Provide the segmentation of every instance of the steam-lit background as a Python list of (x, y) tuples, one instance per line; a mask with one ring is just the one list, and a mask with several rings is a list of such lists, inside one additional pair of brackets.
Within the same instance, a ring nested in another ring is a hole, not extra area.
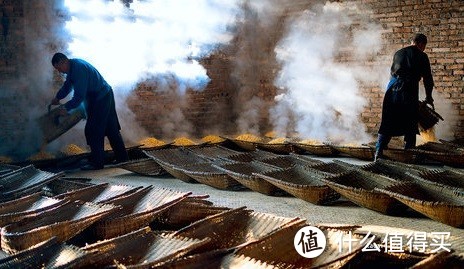
[[(233, 110), (237, 117), (230, 124), (237, 133), (258, 133), (260, 129), (260, 111), (266, 101), (257, 94), (258, 80), (264, 72), (272, 73), (275, 80), (271, 82), (278, 91), (269, 111), (269, 123), (279, 136), (290, 136), (296, 133), (301, 137), (329, 141), (366, 143), (376, 138), (367, 131), (361, 119), (362, 110), (371, 105), (361, 92), (361, 85), (367, 84), (383, 89), (388, 80), (391, 56), (397, 48), (387, 48), (381, 34), (389, 30), (374, 22), (368, 16), (370, 11), (360, 6), (317, 1), (297, 12), (289, 13), (287, 1), (269, 0), (240, 1), (236, 0), (135, 0), (129, 5), (119, 1), (93, 0), (45, 0), (24, 9), (29, 13), (27, 25), (24, 75), (3, 85), (2, 97), (13, 95), (17, 89), (28, 93), (16, 98), (27, 131), (17, 134), (24, 137), (21, 143), (1, 143), (0, 154), (24, 158), (40, 149), (40, 133), (33, 119), (45, 112), (46, 107), (60, 86), (58, 74), (51, 68), (50, 59), (54, 52), (61, 51), (72, 57), (85, 59), (96, 67), (114, 89), (124, 140), (134, 144), (142, 138), (150, 135), (138, 122), (127, 101), (139, 84), (148, 79), (156, 84), (155, 91), (172, 91), (173, 84), (180, 104), (187, 90), (203, 91), (210, 81), (206, 70), (201, 64), (201, 59), (219, 51), (233, 41), (238, 47), (233, 58), (231, 77), (237, 92)], [(189, 135), (190, 125), (181, 109), (174, 109), (162, 117), (167, 119), (161, 128), (164, 136)], [(68, 143), (84, 145), (83, 122), (47, 147), (53, 151)], [(448, 107), (438, 101), (437, 107), (446, 118)], [(258, 49), (270, 45), (274, 48), (268, 51)], [(440, 136), (445, 137), (448, 131), (442, 128)], [(226, 131), (212, 128), (215, 133)], [(233, 39), (239, 32), (240, 40)], [(366, 61), (376, 63), (367, 66)]]

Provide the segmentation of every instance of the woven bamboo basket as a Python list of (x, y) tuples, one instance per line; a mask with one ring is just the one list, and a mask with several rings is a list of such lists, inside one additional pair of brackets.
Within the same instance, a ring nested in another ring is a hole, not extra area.
[(44, 143), (48, 143), (54, 140), (63, 134), (74, 126), (80, 121), (85, 118), (85, 111), (82, 105), (77, 108), (73, 110), (71, 114), (66, 116), (59, 116), (59, 107), (53, 109), (49, 109), (49, 112), (43, 115), (37, 119), (38, 126), (42, 132), (42, 136)]
[(412, 253), (404, 252), (400, 253), (390, 252), (381, 246), (380, 251), (373, 251), (365, 252), (363, 251), (349, 262), (346, 266), (349, 268), (365, 269), (372, 268), (413, 268), (414, 265), (430, 256), (429, 254), (419, 253)]
[(347, 166), (342, 164), (338, 162), (330, 162), (326, 163), (317, 164), (310, 166), (311, 168), (335, 175), (338, 174), (348, 172), (354, 169), (352, 168), (354, 167)]
[(406, 149), (388, 148), (383, 151), (383, 156), (388, 159), (391, 160), (405, 163), (414, 164), (420, 164), (424, 163), (424, 156), (420, 154), (422, 152), (416, 149)]
[(375, 150), (376, 149), (366, 146), (358, 145), (360, 146), (339, 145), (331, 144), (331, 146), (339, 152), (347, 155), (351, 157), (357, 158), (363, 160), (370, 161), (374, 160)]
[(91, 186), (95, 186), (95, 184), (91, 183), (90, 184), (91, 179), (83, 178), (75, 178), (77, 179), (64, 177), (59, 179), (58, 179), (51, 182), (42, 188), (42, 192), (47, 196), (54, 196), (81, 189)]
[(187, 175), (181, 171), (180, 167), (187, 165), (192, 165), (192, 164), (208, 162), (208, 159), (201, 157), (193, 152), (183, 148), (175, 148), (171, 149), (165, 149), (153, 151), (145, 151), (146, 155), (153, 159), (165, 170), (170, 174), (175, 177), (183, 181), (191, 183), (196, 182), (195, 180)]
[[(308, 225), (304, 220), (288, 224), (277, 230), (258, 240), (239, 247), (235, 254), (253, 258), (281, 268), (282, 264), (286, 269), (288, 264), (292, 266), (289, 268), (341, 268), (362, 251), (362, 245), (359, 241), (360, 237), (353, 233), (352, 237), (357, 240), (351, 242), (351, 252), (343, 251), (339, 251), (340, 234), (346, 234), (345, 231), (334, 228), (329, 229), (321, 227), (319, 228), (324, 232), (326, 239), (326, 247), (324, 251), (320, 256), (310, 259), (301, 256), (295, 251), (294, 238), (298, 231)], [(343, 241), (342, 249), (347, 249), (348, 242)]]
[(268, 182), (302, 200), (315, 204), (323, 204), (337, 200), (341, 196), (336, 192), (334, 191), (322, 182), (319, 178), (331, 176), (331, 174), (326, 173), (313, 169), (298, 165), (288, 168), (256, 174), (258, 177), (262, 178)]
[(36, 192), (40, 190), (44, 186), (48, 183), (62, 177), (65, 173), (52, 173), (40, 170), (31, 165), (24, 167), (19, 169), (0, 178), (0, 185), (4, 187), (0, 191), (0, 200), (5, 201), (11, 200), (16, 198)]
[(261, 150), (256, 150), (252, 151), (243, 153), (240, 153), (223, 158), (223, 159), (238, 162), (250, 162), (255, 160), (259, 160), (266, 159), (278, 156), (280, 156), (273, 153)]
[(205, 147), (191, 148), (189, 150), (203, 158), (206, 158), (212, 161), (213, 161), (219, 158), (226, 158), (233, 155), (239, 154), (240, 152), (220, 146), (207, 146)]
[(0, 207), (0, 227), (2, 227), (12, 223), (20, 221), (20, 220), (33, 218), (38, 216), (42, 213), (52, 210), (60, 206), (64, 205), (65, 200), (56, 199), (45, 197), (40, 195), (40, 193), (37, 193), (20, 198), (4, 203)]
[(332, 177), (320, 178), (323, 182), (349, 200), (358, 205), (384, 214), (396, 214), (401, 212), (406, 209), (405, 206), (400, 203), (390, 196), (378, 191), (378, 189), (385, 188), (396, 183), (397, 181), (386, 177), (368, 172), (357, 170), (352, 171), (336, 175)]
[(392, 161), (380, 159), (374, 162), (361, 166), (361, 169), (367, 171), (382, 175), (401, 181), (413, 181), (418, 176), (421, 171), (427, 170), (426, 168), (416, 165), (408, 164)]
[(42, 264), (43, 268), (80, 268), (83, 263), (90, 257), (90, 253), (86, 252), (75, 246), (62, 243), (59, 245), (59, 249), (52, 255), (48, 257), (48, 261), (43, 265)]
[(8, 253), (14, 253), (28, 248), (43, 241), (47, 240), (53, 237), (57, 237), (58, 241), (63, 242), (75, 236), (95, 222), (101, 219), (120, 208), (108, 205), (97, 205), (88, 203), (76, 202), (71, 202), (59, 207), (54, 210), (41, 215), (41, 218), (37, 218), (8, 225), (2, 228), (1, 235), (1, 247)]
[(249, 151), (253, 151), (257, 149), (258, 142), (246, 141), (245, 140), (231, 139), (232, 142), (236, 145), (243, 150)]
[(154, 226), (160, 229), (171, 230), (177, 230), (212, 215), (218, 214), (230, 209), (231, 208), (214, 206), (211, 202), (205, 200), (204, 201), (205, 197), (189, 197), (169, 208), (168, 210), (161, 213), (154, 222)]
[(416, 148), (419, 149), (427, 151), (432, 151), (437, 152), (448, 153), (452, 152), (453, 153), (464, 153), (464, 148), (460, 148), (450, 144), (439, 142), (430, 141), (423, 144), (417, 146)]
[(382, 189), (378, 189), (378, 191), (390, 196), (418, 212), (432, 219), (451, 226), (460, 228), (464, 227), (464, 195), (453, 191), (449, 189), (428, 184), (419, 184), (411, 182), (402, 182)]
[(439, 139), (439, 143), (440, 142), (447, 145), (451, 147), (453, 147), (457, 150), (463, 151), (464, 149), (464, 140), (458, 140), (450, 141), (442, 139)]
[(118, 164), (118, 167), (143, 176), (158, 176), (167, 173), (156, 161), (151, 158), (145, 158), (141, 159), (131, 160), (130, 161)]
[(410, 267), (410, 269), (461, 269), (464, 263), (464, 259), (462, 255), (459, 255), (455, 253), (445, 251), (441, 251), (436, 254), (432, 255)]
[(290, 223), (297, 221), (299, 219), (291, 218), (284, 218), (266, 214), (253, 212), (243, 207), (233, 209), (214, 215), (207, 217), (177, 231), (173, 234), (181, 236), (200, 239), (209, 238), (210, 240), (207, 245), (202, 248), (201, 251), (210, 251), (216, 249), (227, 249), (258, 240), (279, 229)]
[(72, 190), (57, 195), (52, 197), (59, 199), (65, 199), (73, 201), (78, 201), (76, 200), (85, 201), (91, 201), (100, 195), (109, 185), (109, 183), (103, 183), (101, 184), (95, 185), (91, 185), (83, 188)]
[(298, 157), (295, 155), (285, 155), (281, 156), (277, 156), (265, 159), (264, 159), (259, 160), (264, 163), (279, 167), (280, 168), (288, 168), (297, 165), (306, 166), (310, 166), (318, 164), (322, 164), (324, 162), (315, 159), (309, 158), (302, 158)]
[(427, 183), (435, 184), (455, 189), (460, 192), (464, 193), (464, 175), (451, 170), (431, 170), (419, 172), (418, 180), (423, 179)]
[(292, 145), (305, 151), (318, 156), (327, 156), (327, 157), (331, 156), (335, 156), (339, 154), (339, 152), (328, 144), (322, 143), (306, 143), (301, 141), (299, 142), (291, 142)]
[(451, 151), (449, 152), (444, 152), (428, 151), (415, 149), (426, 159), (436, 161), (445, 165), (446, 165), (458, 168), (464, 168), (464, 151), (462, 152)]
[(266, 142), (258, 143), (257, 144), (257, 148), (280, 154), (288, 154), (292, 152), (295, 152), (294, 145), (290, 143), (291, 140), (287, 138), (283, 139), (281, 138), (277, 138)]
[(4, 258), (0, 259), (0, 269), (19, 268), (42, 268), (49, 260), (60, 248), (60, 246), (55, 238), (51, 238), (51, 239), (44, 241), (33, 246), (29, 248)]
[(151, 268), (167, 262), (174, 259), (178, 259), (184, 256), (193, 250), (205, 244), (209, 239), (200, 240), (173, 236), (170, 234), (158, 234), (151, 231), (149, 227), (145, 227), (128, 233), (121, 236), (101, 241), (84, 247), (83, 249), (88, 252), (94, 253), (93, 257), (87, 261), (86, 267), (100, 268), (113, 265), (115, 260), (121, 266), (133, 268)]
[(226, 173), (222, 170), (213, 165), (210, 161), (206, 163), (203, 163), (185, 166), (181, 167), (182, 172), (186, 174), (190, 177), (201, 183), (218, 189), (227, 190), (239, 190), (245, 188), (240, 183), (231, 177)]
[[(232, 248), (228, 249), (219, 249), (181, 257), (162, 264), (156, 264), (154, 267), (161, 269), (193, 269), (216, 268), (232, 268), (223, 265), (223, 261), (235, 250)], [(247, 266), (242, 268), (248, 268)]]
[(19, 166), (8, 164), (0, 163), (0, 177), (3, 177), (5, 175), (15, 171), (16, 170), (22, 168)]
[(185, 193), (172, 191), (167, 189), (146, 187), (139, 192), (140, 195), (136, 194), (129, 197), (121, 197), (125, 199), (113, 200), (112, 203), (121, 207), (121, 214), (116, 215), (112, 215), (94, 225), (95, 234), (97, 238), (106, 239), (122, 235), (131, 231), (137, 229), (147, 226), (165, 211), (176, 204), (180, 202), (192, 193)]
[(242, 255), (228, 255), (224, 257), (219, 267), (216, 268), (245, 268), (268, 269), (287, 269), (294, 268), (294, 265), (280, 263), (277, 265), (272, 265), (264, 261)]
[(215, 166), (226, 173), (231, 177), (237, 181), (244, 186), (254, 191), (267, 195), (283, 195), (286, 193), (284, 191), (271, 184), (265, 180), (257, 176), (256, 173), (261, 173), (273, 170), (279, 169), (278, 167), (269, 165), (258, 161), (253, 161), (251, 162), (241, 162), (221, 164), (219, 165), (215, 164)]

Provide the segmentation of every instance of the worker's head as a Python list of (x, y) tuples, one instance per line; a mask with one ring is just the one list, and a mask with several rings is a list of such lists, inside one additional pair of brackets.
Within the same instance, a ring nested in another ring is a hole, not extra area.
[(55, 69), (61, 73), (65, 73), (68, 74), (70, 69), (70, 65), (69, 60), (65, 54), (61, 53), (55, 53), (53, 57), (52, 58), (52, 64)]
[(427, 43), (427, 38), (424, 34), (420, 33), (419, 33), (415, 35), (413, 39), (413, 44), (417, 46), (421, 51), (424, 51)]

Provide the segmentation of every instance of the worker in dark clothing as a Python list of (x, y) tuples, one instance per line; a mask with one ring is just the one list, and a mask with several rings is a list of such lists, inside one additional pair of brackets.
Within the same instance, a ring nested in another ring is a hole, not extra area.
[(419, 97), (419, 81), (423, 79), (426, 97), (425, 102), (433, 106), (432, 92), (434, 84), (429, 59), (427, 55), (424, 51), (427, 43), (427, 37), (423, 34), (416, 34), (413, 40), (413, 44), (399, 50), (394, 54), (393, 63), (391, 67), (391, 79), (387, 87), (383, 102), (381, 124), (378, 133), (378, 140), (376, 144), (375, 160), (382, 156), (383, 151), (388, 145), (393, 136), (404, 136), (405, 149), (415, 148), (416, 142), (416, 135), (419, 134), (418, 125)]
[(55, 69), (62, 73), (66, 73), (66, 80), (52, 101), (52, 105), (56, 105), (60, 104), (60, 100), (64, 98), (74, 89), (73, 97), (61, 108), (60, 114), (64, 115), (77, 107), (83, 102), (86, 109), (87, 117), (85, 128), (85, 135), (87, 143), (91, 149), (91, 153), (89, 159), (89, 163), (80, 168), (84, 170), (88, 170), (103, 169), (105, 160), (104, 141), (106, 135), (115, 154), (116, 162), (123, 162), (128, 160), (128, 155), (120, 131), (120, 126), (115, 107), (115, 102), (112, 88), (104, 79), (95, 67), (83, 60), (79, 59), (69, 59), (62, 53), (56, 53), (52, 58), (52, 64)]

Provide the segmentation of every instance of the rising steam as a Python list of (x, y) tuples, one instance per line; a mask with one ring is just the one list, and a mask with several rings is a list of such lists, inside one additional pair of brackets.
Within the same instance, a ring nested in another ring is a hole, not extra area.
[[(362, 15), (351, 16), (359, 12), (350, 12), (347, 7), (336, 3), (328, 3), (323, 6), (318, 5), (304, 12), (289, 23), (288, 32), (275, 49), (278, 61), (282, 64), (282, 68), (276, 80), (276, 85), (282, 89), (282, 94), (273, 110), (275, 118), (289, 117), (289, 107), (292, 107), (295, 114), (296, 130), (299, 135), (325, 141), (330, 140), (340, 142), (365, 142), (371, 139), (366, 132), (364, 123), (360, 120), (360, 115), (367, 101), (360, 95), (359, 82), (371, 78), (372, 70), (362, 67), (358, 60), (363, 61), (381, 48), (380, 26), (364, 21)], [(348, 54), (346, 48), (359, 48), (349, 56), (355, 59), (348, 62), (340, 61), (340, 57)], [(290, 121), (281, 120), (276, 122), (275, 130), (288, 130), (287, 126), (279, 126)]]

